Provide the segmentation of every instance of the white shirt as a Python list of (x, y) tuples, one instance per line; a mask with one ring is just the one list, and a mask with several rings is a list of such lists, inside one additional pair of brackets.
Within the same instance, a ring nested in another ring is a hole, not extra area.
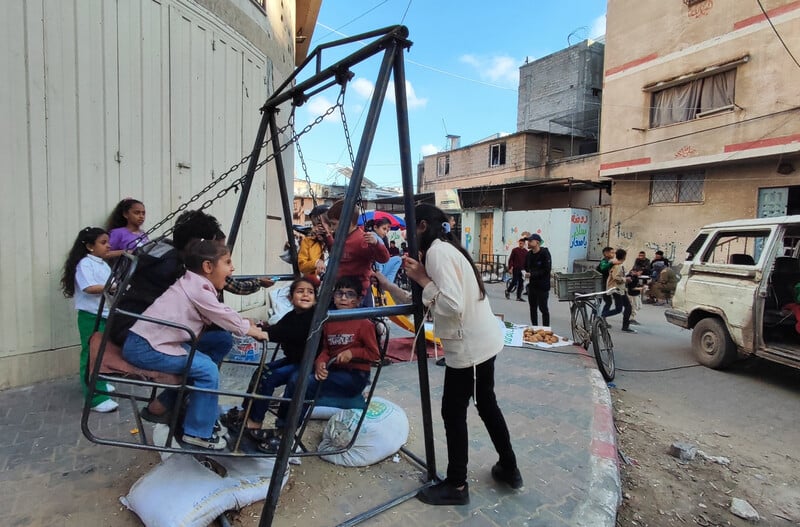
[(471, 264), (453, 245), (436, 239), (426, 253), (425, 269), (432, 281), (423, 288), (422, 298), (424, 306), (431, 306), (434, 319), (434, 334), (442, 340), (448, 367), (465, 368), (482, 363), (496, 355), (502, 350), (504, 341), (503, 332), (494, 315), (487, 296), (480, 300), (480, 290)]
[[(102, 293), (98, 294), (89, 294), (83, 291), (88, 287), (96, 285), (104, 285), (111, 274), (111, 267), (102, 259), (92, 255), (86, 255), (77, 265), (75, 277), (75, 288), (74, 301), (75, 309), (88, 312), (94, 314), (98, 311)], [(108, 306), (106, 305), (102, 313), (103, 318), (108, 318)]]

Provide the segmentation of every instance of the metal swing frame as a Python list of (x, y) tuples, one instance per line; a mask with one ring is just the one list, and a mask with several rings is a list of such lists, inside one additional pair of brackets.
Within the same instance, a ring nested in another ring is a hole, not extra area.
[[(287, 240), (293, 240), (291, 206), (281, 154), (291, 143), (295, 143), (310, 127), (295, 133), (288, 142), (280, 144), (280, 136), (289, 126), (278, 127), (276, 117), (281, 105), (290, 102), (297, 108), (312, 96), (339, 83), (343, 89), (353, 76), (350, 68), (382, 52), (383, 56), (357, 153), (354, 157), (346, 125), (345, 130), (353, 168), (343, 206), (342, 218), (349, 218), (361, 204), (360, 189), (381, 110), (392, 76), (394, 77), (398, 137), (406, 223), (415, 226), (414, 200), (403, 52), (411, 46), (406, 27), (397, 25), (317, 46), (304, 62), (278, 87), (261, 108), (262, 115), (252, 152), (149, 230), (148, 234), (158, 229), (247, 162), (246, 173), (202, 205), (200, 211), (232, 190), (241, 190), (227, 239), (232, 250), (237, 239), (255, 173), (270, 160), (275, 162)], [(419, 488), (427, 486), (438, 480), (435, 461), (427, 352), (423, 331), (424, 319), (420, 287), (414, 284), (411, 304), (331, 311), (319, 309), (314, 312), (296, 389), (289, 406), (286, 427), (275, 460), (274, 467), (259, 526), (272, 526), (283, 479), (294, 443), (307, 388), (321, 334), (322, 325), (327, 320), (347, 320), (413, 314), (416, 331), (414, 345), (417, 358), (425, 455), (424, 460), (405, 448), (401, 449), (406, 456), (427, 471), (427, 480)], [(327, 49), (368, 39), (375, 39), (354, 53), (326, 68), (322, 69), (322, 52)], [(349, 225), (348, 221), (341, 221), (336, 233), (327, 271), (329, 275), (336, 276)], [(353, 517), (340, 525), (355, 525), (416, 496), (416, 489)], [(173, 415), (166, 447), (147, 445), (140, 416), (134, 411), (138, 427), (142, 432), (142, 443), (132, 448), (177, 452), (182, 450), (170, 446), (177, 419), (177, 411)], [(84, 435), (93, 442), (115, 446), (133, 446), (129, 443), (95, 437), (88, 426), (89, 404), (87, 397), (81, 422)], [(98, 379), (111, 380), (100, 373), (100, 364), (108, 335), (101, 336), (100, 352), (90, 375), (89, 383), (94, 393)], [(329, 279), (323, 283), (318, 296), (318, 306), (330, 305), (335, 283)], [(157, 388), (176, 387), (155, 382), (126, 379), (125, 383), (149, 388), (152, 396)], [(124, 292), (137, 265), (136, 256), (129, 258), (130, 271), (118, 286)], [(410, 254), (417, 254), (418, 246), (415, 229), (409, 228), (407, 238)], [(309, 78), (292, 86), (300, 74), (314, 61), (314, 72)], [(289, 243), (293, 272), (298, 274), (296, 246)], [(157, 323), (166, 323), (116, 309), (121, 314)], [(270, 144), (272, 152), (259, 162), (260, 151)], [(179, 387), (180, 394), (195, 387), (186, 387), (186, 371)], [(143, 396), (127, 395), (134, 408)], [(104, 298), (114, 290), (112, 277), (106, 287)], [(116, 301), (112, 301), (112, 311), (108, 323), (114, 318)], [(155, 242), (167, 236), (173, 229), (169, 228)], [(233, 395), (225, 390), (216, 390), (220, 395)], [(214, 455), (240, 455), (235, 453), (206, 453)], [(190, 339), (195, 342), (197, 337), (188, 331)], [(166, 324), (186, 330), (181, 325)]]
[[(243, 216), (261, 148), (268, 134), (274, 152), (280, 149), (276, 116), (281, 105), (290, 101), (296, 105), (302, 104), (312, 95), (337, 83), (348, 82), (351, 77), (350, 68), (378, 54), (383, 56), (343, 205), (342, 218), (349, 218), (355, 210), (370, 151), (373, 143), (380, 113), (392, 75), (394, 79), (398, 136), (406, 225), (415, 225), (412, 170), (404, 60), (403, 53), (412, 44), (407, 39), (409, 30), (403, 26), (393, 26), (318, 46), (313, 50), (302, 64), (275, 91), (261, 108), (262, 116), (228, 237), (229, 246), (234, 247)], [(421, 328), (424, 322), (420, 288), (415, 285), (412, 292), (413, 304), (333, 311), (315, 310), (294, 396), (289, 407), (286, 429), (277, 454), (268, 492), (260, 518), (259, 527), (271, 527), (281, 490), (281, 483), (286, 472), (292, 444), (314, 360), (314, 352), (320, 341), (323, 320), (345, 320), (370, 317), (413, 314), (416, 331), (415, 346), (418, 367), (425, 450), (425, 461), (409, 452), (403, 452), (427, 469), (427, 485), (437, 479), (435, 461), (427, 352)], [(376, 39), (351, 55), (326, 68), (322, 69), (322, 52), (326, 49), (372, 38)], [(291, 211), (286, 183), (286, 174), (281, 156), (274, 158), (283, 210), (287, 239), (292, 240)], [(336, 276), (349, 225), (348, 221), (341, 221), (336, 231), (327, 272), (330, 276)], [(355, 525), (413, 497), (415, 490), (358, 515), (342, 525)], [(326, 306), (331, 302), (334, 283), (329, 280), (323, 282), (318, 298), (318, 305)], [(407, 239), (411, 254), (417, 254), (418, 246), (415, 229), (409, 228)], [(314, 61), (315, 74), (291, 87), (297, 77)], [(290, 243), (293, 264), (296, 272), (297, 259), (296, 248)]]

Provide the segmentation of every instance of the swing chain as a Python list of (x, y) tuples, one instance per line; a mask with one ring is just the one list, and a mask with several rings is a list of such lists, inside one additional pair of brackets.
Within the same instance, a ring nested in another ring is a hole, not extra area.
[[(350, 134), (344, 107), (344, 100), (346, 83), (342, 85), (339, 97), (337, 100), (337, 105), (340, 111), (340, 115), (349, 156), (352, 168), (354, 168), (355, 162), (355, 158)], [(362, 222), (366, 227), (366, 213), (361, 192), (361, 188), (360, 185), (356, 198), (356, 203), (362, 217)]]

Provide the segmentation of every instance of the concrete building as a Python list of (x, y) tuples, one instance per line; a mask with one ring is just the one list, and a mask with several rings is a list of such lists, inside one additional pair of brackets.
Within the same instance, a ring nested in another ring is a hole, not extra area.
[(601, 178), (613, 180), (613, 206), (610, 244), (634, 251), (663, 249), (668, 258), (680, 262), (699, 225), (725, 220), (800, 213), (800, 100), (797, 87), (800, 83), (800, 2), (789, 0), (761, 0), (766, 17), (758, 3), (733, 0), (685, 0), (681, 2), (639, 2), (635, 0), (608, 0), (601, 142)]
[[(22, 0), (5, 4), (0, 26), (7, 39), (0, 55), (7, 80), (0, 85), (3, 127), (0, 145), (0, 162), (4, 167), (0, 209), (6, 233), (0, 252), (0, 284), (4, 293), (0, 308), (0, 389), (77, 372), (79, 341), (72, 303), (58, 290), (62, 266), (78, 231), (88, 225), (102, 226), (118, 200), (130, 196), (145, 202), (148, 229), (238, 162), (251, 150), (260, 118), (259, 109), (275, 86), (281, 83), (306, 56), (321, 0), (164, 0), (76, 2)], [(275, 172), (271, 167), (257, 175), (264, 184), (254, 185), (234, 258), (239, 273), (284, 272), (266, 267), (280, 261), (281, 244), (266, 244), (285, 235)], [(208, 209), (226, 225), (232, 219), (237, 197), (233, 192)], [(264, 304), (263, 293), (240, 298), (226, 298), (237, 310), (256, 310)], [(289, 175), (294, 162), (291, 148), (283, 154)], [(244, 173), (241, 167), (233, 170), (228, 182)]]
[(570, 148), (561, 152), (563, 157), (596, 152), (599, 132), (604, 56), (604, 45), (602, 41), (586, 40), (560, 51), (521, 66), (518, 93), (517, 131), (535, 130), (571, 137), (572, 141), (566, 145)]
[(579, 259), (573, 251), (559, 259), (558, 271), (572, 270), (572, 261), (583, 258), (601, 258), (601, 248), (607, 244), (610, 197), (607, 183), (598, 181), (599, 158), (596, 154), (598, 137), (603, 64), (603, 46), (601, 42), (585, 41), (520, 67), (519, 97), (516, 134), (496, 134), (461, 148), (457, 136), (449, 136), (450, 148), (446, 151), (425, 157), (418, 168), (418, 182), (422, 193), (458, 192), (458, 200), (435, 199), (435, 203), (458, 202), (458, 207), (446, 210), (454, 214), (462, 242), (478, 261), (490, 262), (496, 267), (503, 262), (522, 234), (538, 231), (547, 236), (549, 231), (583, 233), (581, 241), (569, 240), (568, 245), (581, 247), (583, 252)]

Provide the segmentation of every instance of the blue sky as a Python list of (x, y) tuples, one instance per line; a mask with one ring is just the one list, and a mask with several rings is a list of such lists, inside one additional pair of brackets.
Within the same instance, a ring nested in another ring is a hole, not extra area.
[[(412, 162), (414, 166), (422, 157), (445, 149), (447, 134), (460, 135), (462, 147), (501, 132), (516, 132), (518, 69), (527, 59), (535, 60), (588, 38), (604, 35), (606, 0), (566, 0), (558, 3), (538, 0), (502, 0), (488, 3), (474, 0), (323, 0), (311, 44), (311, 49), (321, 44), (397, 24), (409, 27), (409, 38), (414, 44), (405, 55)], [(310, 179), (319, 183), (343, 182), (339, 169), (350, 165), (341, 120), (333, 114), (299, 140)], [(386, 98), (365, 176), (382, 186), (400, 186), (400, 171), (394, 102)], [(382, 54), (353, 68), (354, 79), (348, 87), (345, 102), (346, 119), (351, 132), (353, 148), (357, 149), (366, 116), (366, 111)], [(297, 110), (296, 124), (299, 129), (329, 108), (339, 93), (335, 89), (323, 92)], [(353, 45), (323, 52), (323, 67), (358, 49), (362, 44)], [(296, 177), (305, 178), (301, 165), (296, 162)]]

